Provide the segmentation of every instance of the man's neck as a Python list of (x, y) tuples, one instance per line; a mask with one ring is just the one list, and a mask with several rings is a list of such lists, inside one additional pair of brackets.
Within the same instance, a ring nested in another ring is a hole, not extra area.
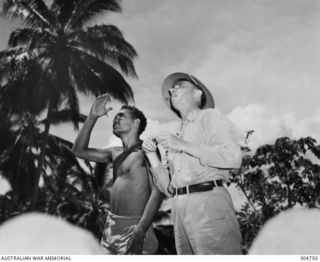
[(182, 121), (187, 119), (187, 118), (191, 112), (201, 110), (195, 105), (181, 105), (181, 106), (178, 110), (180, 114)]
[(130, 135), (131, 136), (125, 136), (125, 135), (121, 137), (122, 142), (124, 150), (126, 150), (131, 147), (139, 143), (141, 143), (141, 139), (140, 141), (139, 137)]

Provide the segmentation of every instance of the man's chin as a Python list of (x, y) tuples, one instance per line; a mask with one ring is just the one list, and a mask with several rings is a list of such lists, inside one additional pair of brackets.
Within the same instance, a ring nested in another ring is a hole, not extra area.
[(117, 130), (113, 130), (113, 134), (118, 137), (120, 137), (120, 134), (120, 133), (122, 133)]
[(178, 101), (172, 101), (171, 99), (171, 105), (173, 109), (178, 110), (179, 105), (180, 104), (176, 102)]
[(181, 97), (171, 97), (171, 104), (174, 105), (179, 105), (177, 104), (181, 103)]

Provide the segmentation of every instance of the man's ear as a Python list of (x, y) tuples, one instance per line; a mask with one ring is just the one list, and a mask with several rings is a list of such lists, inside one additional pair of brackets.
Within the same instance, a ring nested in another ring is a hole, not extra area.
[(203, 91), (199, 89), (195, 89), (194, 92), (196, 98), (201, 98), (201, 97), (203, 93)]
[(138, 131), (140, 124), (140, 119), (134, 119), (134, 124), (137, 128)]

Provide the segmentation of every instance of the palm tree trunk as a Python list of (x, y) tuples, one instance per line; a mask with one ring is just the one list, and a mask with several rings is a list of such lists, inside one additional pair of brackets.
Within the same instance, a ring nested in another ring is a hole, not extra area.
[(30, 211), (34, 211), (35, 210), (38, 198), (39, 190), (39, 182), (43, 168), (46, 152), (47, 141), (48, 139), (50, 126), (51, 122), (52, 106), (52, 101), (50, 100), (49, 102), (47, 115), (45, 123), (45, 127), (43, 135), (43, 137), (40, 150), (40, 155), (37, 168), (35, 174), (34, 178), (33, 183), (32, 197), (30, 205)]
[[(12, 190), (12, 194), (11, 205), (9, 207), (9, 214), (11, 214), (12, 210), (13, 212), (13, 209), (16, 204), (17, 198), (18, 200), (17, 194), (18, 188), (20, 181), (21, 174), (21, 170), (19, 167), (18, 171), (17, 172), (17, 176), (14, 184)], [(18, 167), (22, 166), (21, 165), (21, 158), (19, 158), (18, 165)]]

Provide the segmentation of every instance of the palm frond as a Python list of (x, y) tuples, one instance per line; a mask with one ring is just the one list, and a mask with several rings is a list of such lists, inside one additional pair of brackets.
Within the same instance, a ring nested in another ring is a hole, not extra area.
[(113, 64), (120, 67), (125, 74), (137, 77), (134, 67), (133, 63), (133, 59), (137, 56), (137, 53), (133, 47), (124, 38), (121, 32), (117, 27), (110, 25), (100, 25), (87, 28), (83, 30), (77, 31), (69, 35), (67, 40), (70, 45), (78, 49), (81, 49), (88, 53), (93, 54), (102, 60)]
[(9, 47), (16, 47), (20, 45), (25, 45), (29, 43), (30, 43), (31, 40), (34, 32), (34, 29), (30, 28), (19, 28), (11, 32), (8, 43)]
[(47, 29), (37, 28), (21, 28), (14, 30), (11, 34), (8, 43), (9, 47), (14, 47), (22, 45), (25, 45), (26, 49), (28, 47), (30, 50), (36, 48), (45, 48), (51, 45), (55, 42), (56, 38), (56, 34), (55, 36), (51, 31)]
[(24, 52), (17, 56), (12, 56), (5, 60), (7, 60), (8, 61), (4, 61), (4, 59), (2, 59), (0, 67), (0, 81), (3, 82), (9, 80), (7, 79), (14, 80), (23, 76), (24, 72), (24, 65), (26, 65), (29, 61), (29, 52)]
[[(82, 114), (78, 113), (79, 114), (75, 114), (75, 110), (71, 109), (64, 109), (59, 111), (55, 111), (52, 113), (51, 124), (55, 125), (68, 122), (72, 122), (74, 124), (76, 123), (78, 127), (78, 122), (82, 123), (86, 120), (86, 116)], [(46, 119), (42, 120), (41, 119), (40, 123), (45, 124), (45, 122), (48, 120)]]
[(6, 147), (2, 148), (6, 157), (1, 157), (0, 166), (1, 174), (7, 177), (14, 191), (19, 195), (23, 197), (30, 194), (31, 182), (36, 167), (35, 162), (36, 156), (32, 150), (33, 149), (39, 147), (40, 130), (33, 124), (35, 123), (34, 118), (27, 114), (20, 115), (19, 124), (15, 129), (7, 130), (6, 133), (10, 135), (5, 138), (11, 140), (9, 144), (2, 144)]
[(108, 93), (120, 101), (126, 103), (130, 100), (134, 100), (134, 96), (132, 90), (130, 86), (125, 80), (120, 73), (111, 66), (101, 61), (93, 56), (77, 50), (74, 50), (74, 54), (72, 57), (72, 61), (71, 68), (73, 77), (76, 81), (77, 89), (81, 92), (85, 94), (89, 92), (97, 96), (103, 93)]
[[(75, 85), (74, 84), (70, 85), (69, 84), (69, 88), (66, 91), (66, 106), (71, 110), (70, 115), (71, 113), (71, 120), (74, 126), (74, 130), (78, 130), (79, 126), (79, 122), (84, 122), (86, 118), (87, 117), (81, 114), (80, 113), (79, 100), (77, 95), (76, 92)], [(74, 78), (73, 80), (70, 71), (71, 70), (69, 66), (69, 76), (71, 80), (72, 83), (75, 83)]]
[(13, 113), (19, 113), (28, 112), (32, 113), (36, 115), (40, 114), (44, 109), (49, 98), (49, 91), (45, 88), (40, 88), (39, 82), (45, 79), (45, 74), (40, 67), (36, 64), (30, 66), (27, 70), (21, 73), (21, 75), (17, 76), (13, 79), (13, 78), (0, 88), (0, 107), (1, 109), (5, 108), (8, 112)]
[(0, 62), (2, 63), (11, 59), (17, 59), (17, 58), (29, 56), (27, 48), (24, 46), (17, 46), (15, 47), (9, 48), (5, 50), (1, 51), (0, 52)]
[(55, 14), (56, 18), (56, 27), (57, 27), (59, 31), (63, 32), (63, 30), (66, 24), (73, 15), (74, 10), (76, 5), (80, 0), (54, 0), (51, 7), (51, 11)]
[(84, 29), (78, 30), (66, 35), (67, 41), (79, 41), (81, 40), (86, 41), (90, 41), (101, 40), (107, 48), (111, 48), (117, 50), (118, 52), (122, 52), (130, 58), (132, 59), (137, 56), (137, 52), (135, 50), (132, 45), (131, 45), (125, 40), (123, 35), (121, 31), (116, 26), (103, 24), (104, 25), (96, 25), (88, 27)]
[(121, 11), (120, 0), (85, 0), (81, 1), (77, 1), (73, 15), (70, 18), (66, 26), (66, 29), (70, 28), (74, 29), (78, 29), (83, 27), (83, 25), (87, 23), (95, 17), (97, 17), (97, 15), (111, 11), (115, 12), (119, 12)]
[[(59, 157), (61, 161), (59, 167), (60, 168), (61, 168), (65, 170), (65, 177), (69, 176), (73, 178), (79, 177), (82, 179), (88, 175), (81, 165), (79, 163), (77, 159), (73, 153), (71, 151), (72, 145), (74, 144), (69, 141), (57, 136), (50, 134), (48, 140), (48, 151), (52, 152), (55, 158)], [(87, 166), (91, 171), (92, 167), (90, 162), (86, 163)], [(63, 165), (63, 168), (62, 167), (61, 165)]]
[(49, 135), (48, 140), (48, 151), (46, 152), (50, 152), (53, 154), (57, 157), (59, 157), (65, 161), (67, 158), (69, 166), (77, 165), (78, 162), (77, 162), (76, 158), (71, 151), (72, 145), (74, 145), (70, 142), (64, 139), (57, 136), (51, 135)]
[(43, 0), (6, 0), (3, 4), (2, 13), (8, 17), (17, 18), (22, 18), (25, 23), (33, 27), (41, 27), (45, 28), (45, 27), (49, 28), (53, 25), (51, 23), (53, 19), (52, 15)]
[(33, 50), (31, 50), (25, 46), (14, 47), (0, 52), (0, 81), (9, 80), (14, 80), (20, 77), (26, 76), (32, 66), (32, 65), (36, 64), (45, 70), (47, 63), (48, 55), (47, 57), (48, 52), (44, 52), (43, 50), (36, 48)]

